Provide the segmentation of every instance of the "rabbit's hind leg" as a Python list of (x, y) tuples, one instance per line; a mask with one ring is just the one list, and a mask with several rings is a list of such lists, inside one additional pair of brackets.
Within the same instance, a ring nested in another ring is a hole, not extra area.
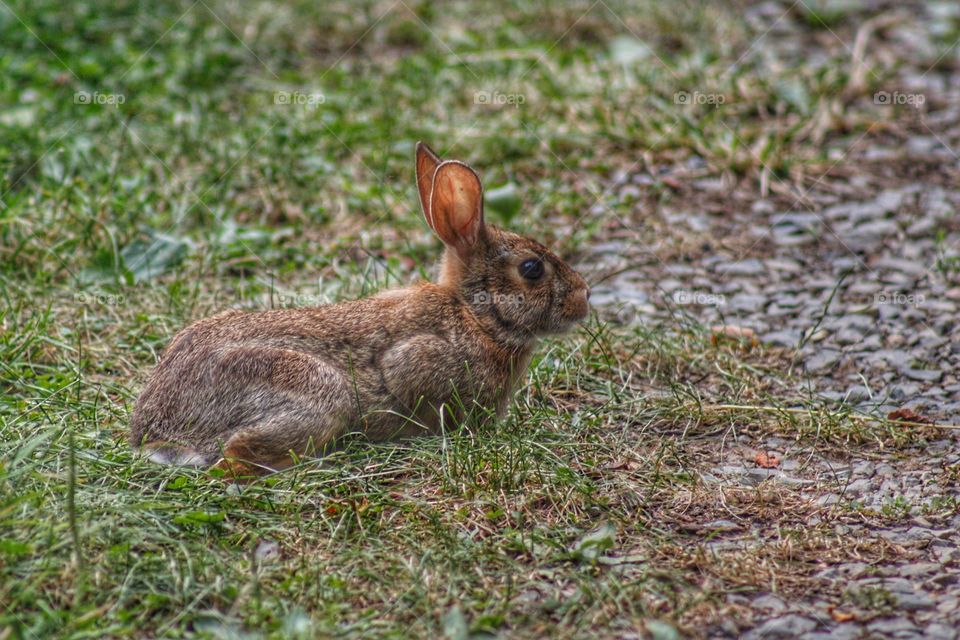
[(257, 418), (233, 433), (223, 443), (223, 458), (214, 466), (225, 470), (233, 477), (261, 475), (291, 466), (297, 457), (312, 455), (319, 452), (347, 428), (354, 407), (349, 380), (338, 370), (311, 355), (280, 349), (262, 350), (251, 348), (239, 348), (224, 357), (222, 364), (240, 379), (246, 379), (250, 384), (246, 398)]

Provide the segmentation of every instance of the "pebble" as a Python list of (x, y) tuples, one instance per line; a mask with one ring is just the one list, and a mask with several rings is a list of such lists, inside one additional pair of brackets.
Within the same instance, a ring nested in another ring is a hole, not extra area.
[(905, 376), (913, 380), (931, 383), (937, 383), (943, 378), (943, 371), (934, 369), (923, 369), (905, 368), (900, 371)]
[(757, 627), (743, 637), (747, 639), (759, 639), (793, 638), (804, 633), (812, 631), (817, 627), (817, 622), (812, 619), (794, 614), (772, 619)]

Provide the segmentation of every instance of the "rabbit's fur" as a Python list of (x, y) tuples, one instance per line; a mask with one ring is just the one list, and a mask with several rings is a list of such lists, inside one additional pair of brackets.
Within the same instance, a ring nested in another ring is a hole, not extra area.
[(158, 461), (206, 466), (217, 462), (226, 469), (253, 473), (286, 467), (297, 457), (319, 452), (344, 433), (358, 431), (377, 441), (452, 428), (475, 409), (502, 414), (528, 364), (537, 336), (565, 331), (587, 315), (589, 290), (585, 281), (552, 252), (532, 240), (483, 223), (481, 180), (466, 164), (442, 160), (425, 145), (417, 144), (417, 189), (427, 222), (446, 245), (438, 281), (387, 291), (364, 299), (316, 307), (255, 312), (229, 311), (191, 324), (172, 340), (136, 403), (131, 422), (130, 442)]

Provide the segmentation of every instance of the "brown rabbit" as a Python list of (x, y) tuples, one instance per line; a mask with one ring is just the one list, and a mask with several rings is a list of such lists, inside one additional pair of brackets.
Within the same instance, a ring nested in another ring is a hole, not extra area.
[(477, 174), (463, 162), (443, 161), (426, 145), (417, 143), (416, 176), (420, 200), (428, 224), (445, 244), (438, 282), (387, 291), (368, 298), (317, 307), (254, 312), (229, 311), (192, 324), (174, 337), (137, 401), (131, 421), (130, 442), (159, 462), (205, 466), (215, 463), (234, 473), (260, 473), (289, 466), (297, 457), (319, 452), (344, 433), (358, 431), (377, 441), (451, 429), (475, 409), (502, 414), (530, 360), (536, 337), (565, 331), (588, 314), (589, 289), (584, 279), (540, 243), (484, 223), (482, 187)]

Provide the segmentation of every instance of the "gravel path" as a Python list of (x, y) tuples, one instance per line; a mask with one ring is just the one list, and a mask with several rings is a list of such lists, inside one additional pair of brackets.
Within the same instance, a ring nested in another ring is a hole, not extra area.
[[(745, 256), (732, 252), (709, 253), (690, 261), (660, 261), (653, 246), (644, 253), (644, 266), (625, 270), (595, 289), (595, 299), (612, 307), (623, 320), (651, 323), (662, 322), (679, 313), (690, 316), (707, 325), (726, 324), (752, 329), (765, 344), (799, 349), (807, 373), (825, 398), (857, 406), (860, 410), (885, 413), (906, 405), (934, 418), (951, 422), (960, 420), (960, 350), (958, 319), (960, 288), (951, 262), (960, 256), (960, 191), (919, 183), (884, 190), (867, 199), (837, 202), (817, 211), (777, 211), (761, 200), (736, 223), (732, 235), (753, 241)], [(677, 229), (719, 238), (729, 221), (690, 211), (663, 209), (660, 214)], [(613, 245), (593, 261), (617, 271), (630, 249)]]
[[(924, 98), (925, 106), (899, 120), (900, 136), (852, 138), (833, 142), (828, 157), (837, 161), (825, 174), (808, 179), (804, 193), (760, 197), (754, 185), (741, 186), (711, 172), (700, 159), (612, 177), (613, 206), (633, 211), (635, 223), (596, 248), (585, 261), (602, 280), (592, 298), (614, 320), (676, 330), (678, 317), (751, 329), (763, 343), (796, 350), (810, 387), (828, 403), (849, 405), (879, 415), (905, 406), (942, 423), (960, 423), (960, 92), (960, 77), (949, 69), (931, 68), (928, 35), (960, 10), (955, 4), (931, 2), (917, 20), (905, 20), (886, 34), (906, 61), (889, 89)], [(810, 535), (825, 529), (844, 542), (840, 557), (824, 557), (809, 574), (810, 585), (803, 597), (784, 599), (776, 591), (730, 594), (729, 605), (742, 607), (743, 616), (705, 631), (710, 637), (783, 638), (959, 638), (960, 602), (960, 441), (946, 430), (942, 438), (919, 450), (831, 456), (789, 440), (733, 437), (734, 448), (720, 452), (700, 476), (718, 492), (752, 487), (789, 493), (804, 504), (803, 530)], [(769, 523), (722, 520), (706, 525), (716, 535), (704, 544), (715, 555), (783, 543), (782, 522), (772, 532)], [(762, 45), (767, 56), (786, 56), (806, 51), (796, 35), (778, 25)], [(759, 469), (742, 450), (763, 450), (783, 459), (779, 469)], [(753, 7), (748, 18), (767, 25), (782, 12), (778, 2)], [(664, 183), (671, 188), (666, 197), (647, 194)]]

